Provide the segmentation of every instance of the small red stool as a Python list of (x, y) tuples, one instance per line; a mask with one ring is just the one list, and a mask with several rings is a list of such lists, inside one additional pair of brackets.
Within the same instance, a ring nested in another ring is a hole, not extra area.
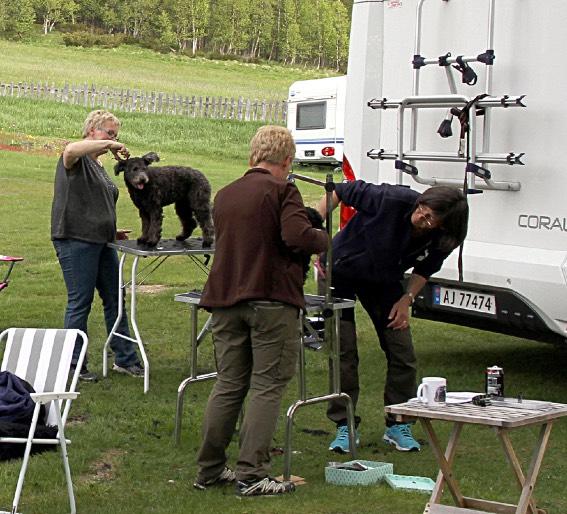
[(16, 257), (12, 256), (0, 255), (0, 264), (5, 263), (9, 266), (4, 277), (0, 282), (0, 291), (4, 290), (8, 286), (9, 280), (8, 280), (13, 268), (16, 263), (21, 261), (24, 259), (21, 257)]

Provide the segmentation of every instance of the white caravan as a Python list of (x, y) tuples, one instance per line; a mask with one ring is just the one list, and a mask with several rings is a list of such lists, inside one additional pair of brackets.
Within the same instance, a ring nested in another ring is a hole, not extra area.
[(414, 316), (471, 326), (565, 345), (567, 331), (567, 174), (561, 157), (567, 136), (567, 104), (562, 103), (567, 77), (564, 56), (567, 3), (563, 0), (354, 0), (349, 54), (343, 171), (348, 178), (359, 178), (376, 183), (398, 183), (421, 191), (433, 185), (466, 185), (471, 214), (468, 237), (464, 243), (461, 281), (456, 250), (414, 303)]
[(342, 76), (294, 82), (290, 87), (288, 99), (287, 128), (291, 131), (297, 148), (295, 162), (303, 164), (327, 164), (336, 165), (342, 163), (344, 138), (344, 123), (346, 76)]

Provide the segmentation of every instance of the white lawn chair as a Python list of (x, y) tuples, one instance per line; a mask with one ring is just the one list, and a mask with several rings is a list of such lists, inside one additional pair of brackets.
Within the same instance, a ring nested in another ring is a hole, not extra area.
[[(0, 343), (5, 339), (6, 345), (0, 371), (9, 371), (30, 383), (36, 392), (31, 394), (32, 399), (36, 403), (28, 438), (8, 437), (0, 437), (0, 443), (26, 444), (25, 451), (15, 493), (11, 512), (0, 511), (0, 514), (16, 514), (29, 461), (32, 444), (60, 445), (67, 484), (71, 514), (76, 514), (76, 509), (67, 451), (67, 445), (71, 442), (65, 439), (64, 428), (72, 400), (80, 394), (75, 391), (88, 343), (87, 337), (82, 331), (73, 329), (52, 329), (10, 328), (0, 334)], [(58, 433), (55, 439), (34, 438), (41, 404), (45, 405), (47, 418), (46, 425), (58, 426)], [(73, 376), (69, 379), (73, 350), (77, 336), (83, 339), (82, 349)]]

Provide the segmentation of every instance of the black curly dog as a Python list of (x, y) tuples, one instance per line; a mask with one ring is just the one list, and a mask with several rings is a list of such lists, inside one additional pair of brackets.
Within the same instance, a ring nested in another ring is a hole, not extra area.
[(159, 156), (152, 152), (141, 157), (129, 158), (118, 162), (115, 167), (116, 176), (123, 171), (125, 182), (134, 205), (138, 208), (142, 224), (142, 235), (136, 240), (140, 244), (151, 246), (156, 246), (162, 235), (163, 207), (175, 203), (175, 210), (181, 222), (182, 232), (175, 237), (179, 241), (183, 241), (191, 236), (198, 223), (202, 230), (203, 238), (203, 247), (210, 247), (214, 240), (214, 231), (211, 213), (211, 186), (201, 171), (188, 167), (176, 166), (148, 167), (151, 163), (159, 161)]
[[(307, 215), (310, 222), (313, 227), (319, 229), (323, 229), (324, 220), (323, 219), (317, 210), (311, 207), (306, 207)], [(311, 255), (307, 254), (302, 255), (303, 261), (303, 278), (304, 282), (306, 281), (308, 272), (310, 267), (311, 259)]]

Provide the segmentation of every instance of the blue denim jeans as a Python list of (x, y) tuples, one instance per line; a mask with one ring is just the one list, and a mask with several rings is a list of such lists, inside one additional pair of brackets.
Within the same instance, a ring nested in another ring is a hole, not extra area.
[[(116, 320), (118, 309), (118, 259), (116, 251), (105, 244), (93, 243), (72, 239), (55, 239), (53, 243), (62, 271), (67, 290), (68, 299), (63, 327), (68, 328), (79, 329), (87, 333), (87, 324), (96, 288), (102, 300), (106, 327), (108, 335)], [(139, 363), (134, 344), (130, 341), (116, 336), (111, 339), (110, 346), (115, 355), (115, 363), (123, 367)], [(116, 332), (130, 337), (127, 317), (125, 311)], [(73, 352), (72, 365), (77, 363), (81, 349), (81, 342), (78, 338)]]

